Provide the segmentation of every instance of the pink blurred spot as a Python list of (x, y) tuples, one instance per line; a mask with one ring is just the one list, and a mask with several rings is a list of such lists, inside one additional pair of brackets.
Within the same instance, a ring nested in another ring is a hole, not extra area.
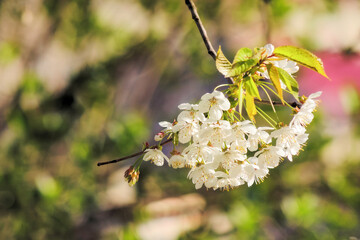
[(339, 53), (332, 53), (324, 52), (315, 54), (321, 58), (324, 64), (325, 71), (331, 80), (330, 81), (313, 71), (303, 67), (299, 76), (300, 95), (304, 94), (306, 96), (317, 91), (322, 91), (323, 93), (320, 98), (324, 107), (326, 112), (332, 115), (338, 116), (340, 117), (346, 114), (340, 98), (341, 92), (345, 87), (351, 86), (355, 88), (360, 92), (360, 54), (347, 55)]

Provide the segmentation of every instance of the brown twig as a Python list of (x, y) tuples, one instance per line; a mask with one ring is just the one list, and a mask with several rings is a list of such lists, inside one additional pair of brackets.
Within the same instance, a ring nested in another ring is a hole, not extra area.
[[(144, 150), (150, 149), (154, 149), (158, 147), (158, 145), (155, 145), (148, 147), (143, 150), (132, 154), (121, 158), (109, 161), (103, 162), (99, 162), (98, 161), (97, 166), (100, 166), (115, 163), (125, 160), (141, 155), (146, 151)], [(162, 146), (172, 141), (173, 139), (174, 138), (169, 138), (164, 142), (159, 145)]]
[[(262, 104), (266, 104), (270, 105), (273, 104), (271, 105), (283, 106), (283, 104), (281, 102), (271, 101), (272, 102), (265, 100), (254, 99), (255, 102)], [(288, 104), (294, 108), (296, 107), (301, 108), (302, 104), (299, 102), (293, 101), (295, 102), (291, 102), (289, 103), (288, 101)]]
[(195, 22), (198, 28), (206, 47), (210, 56), (215, 60), (216, 60), (216, 55), (217, 55), (207, 35), (207, 33), (202, 23), (198, 13), (195, 5), (193, 1), (191, 0), (185, 0), (185, 3), (188, 7), (191, 13), (192, 17), (192, 18)]
[[(200, 33), (204, 43), (207, 49), (209, 55), (212, 57), (215, 62), (216, 60), (217, 55), (210, 41), (206, 31), (203, 25), (194, 3), (192, 0), (185, 0), (185, 3), (188, 7), (191, 13), (192, 17), (192, 18), (195, 22)], [(230, 84), (234, 83), (233, 79), (231, 78), (226, 78), (226, 79)]]

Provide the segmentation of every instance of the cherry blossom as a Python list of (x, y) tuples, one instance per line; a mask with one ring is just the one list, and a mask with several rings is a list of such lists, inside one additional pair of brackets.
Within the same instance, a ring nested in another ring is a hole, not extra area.
[[(160, 149), (145, 149), (144, 161), (150, 161), (158, 166), (162, 166), (165, 158), (171, 168), (190, 168), (188, 175), (197, 190), (202, 187), (217, 189), (228, 190), (246, 183), (249, 187), (256, 183), (260, 183), (269, 174), (269, 170), (277, 167), (284, 157), (293, 162), (293, 156), (298, 154), (308, 138), (306, 127), (314, 118), (313, 112), (318, 104), (318, 98), (322, 92), (315, 93), (306, 98), (302, 106), (293, 117), (289, 124), (281, 127), (256, 127), (254, 123), (248, 120), (240, 121), (224, 117), (224, 112), (230, 109), (230, 103), (222, 92), (216, 91), (202, 95), (199, 105), (184, 103), (179, 105), (180, 113), (173, 123), (163, 121), (159, 123), (165, 129), (156, 135), (154, 139), (160, 142), (168, 134), (174, 135), (180, 144), (186, 144), (181, 153), (174, 149), (169, 160)], [(265, 55), (271, 56), (273, 49), (268, 44), (265, 48)], [(288, 60), (286, 67), (284, 62), (278, 61), (279, 66), (284, 68), (293, 64)], [(296, 70), (296, 65), (291, 66), (295, 68), (289, 72)]]
[(143, 158), (144, 161), (150, 161), (156, 165), (157, 166), (163, 166), (164, 162), (164, 158), (167, 161), (169, 161), (168, 157), (160, 150), (158, 149), (146, 149), (145, 152), (146, 152)]
[(230, 104), (229, 100), (225, 97), (223, 93), (215, 90), (213, 93), (207, 93), (202, 96), (199, 105), (199, 112), (204, 113), (210, 112), (209, 113), (209, 119), (212, 120), (217, 121), (215, 120), (220, 120), (222, 115), (223, 115), (223, 111), (229, 110), (230, 106)]

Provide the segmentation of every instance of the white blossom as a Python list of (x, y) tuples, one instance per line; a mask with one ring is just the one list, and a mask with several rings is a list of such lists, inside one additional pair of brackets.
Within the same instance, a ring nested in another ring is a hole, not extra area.
[(236, 166), (237, 166), (239, 161), (243, 161), (248, 157), (245, 155), (241, 154), (241, 152), (237, 150), (233, 150), (229, 149), (228, 150), (221, 152), (215, 156), (214, 162), (218, 164), (223, 168), (229, 171), (231, 169)]
[(258, 183), (262, 181), (264, 177), (268, 174), (268, 169), (259, 167), (258, 164), (258, 160), (256, 157), (252, 157), (247, 160), (251, 163), (249, 163), (245, 164), (243, 168), (244, 170), (242, 178), (247, 182), (249, 188), (254, 182)]
[(184, 168), (186, 163), (186, 161), (184, 157), (185, 156), (179, 155), (173, 155), (169, 160), (169, 166), (171, 166), (171, 167), (176, 169), (177, 168)]
[(165, 136), (166, 135), (162, 132), (159, 132), (161, 133), (157, 133), (154, 137), (154, 140), (157, 141), (161, 141)]
[(241, 154), (245, 154), (247, 153), (247, 149), (249, 146), (249, 142), (246, 140), (236, 140), (233, 142), (232, 143), (230, 148), (233, 150), (236, 150), (240, 152)]
[(314, 117), (314, 115), (310, 112), (297, 112), (299, 113), (295, 114), (291, 122), (290, 121), (290, 126), (297, 134), (301, 134), (305, 133), (306, 129), (305, 127), (311, 122)]
[(313, 112), (317, 106), (319, 100), (316, 100), (316, 98), (320, 97), (322, 93), (321, 91), (314, 93), (310, 95), (309, 96), (305, 102), (302, 106), (300, 110), (300, 111)]
[(219, 174), (216, 175), (219, 177), (221, 176), (223, 178), (218, 179), (216, 185), (212, 188), (215, 190), (217, 189), (228, 190), (232, 188), (237, 187), (244, 184), (245, 182), (241, 178), (237, 177), (231, 177), (230, 174), (228, 175), (222, 172), (221, 171), (221, 175)]
[(173, 132), (173, 129), (175, 125), (176, 124), (165, 121), (162, 121), (158, 123), (160, 124), (159, 125), (164, 128), (166, 128), (162, 131), (165, 132)]
[(297, 155), (302, 145), (303, 144), (307, 141), (308, 135), (308, 134), (303, 133), (299, 134), (292, 128), (288, 126), (286, 126), (274, 131), (271, 133), (271, 137), (277, 138), (276, 139), (276, 146), (280, 148), (281, 148), (282, 151), (280, 151), (281, 155), (288, 157), (289, 160), (292, 161), (292, 157), (293, 155)]
[(296, 113), (290, 123), (290, 126), (298, 132), (303, 133), (305, 132), (305, 126), (309, 124), (313, 120), (314, 116), (312, 112), (314, 111), (317, 105), (318, 100), (313, 100), (321, 95), (321, 92), (317, 92), (310, 95), (302, 106), (298, 113)]
[(291, 75), (297, 72), (298, 72), (299, 68), (296, 62), (289, 60), (285, 59), (283, 60), (271, 61), (274, 65), (275, 66), (280, 68), (284, 70), (290, 74)]
[(193, 184), (195, 184), (195, 188), (198, 189), (205, 185), (206, 188), (210, 188), (214, 187), (217, 182), (217, 178), (215, 175), (215, 171), (213, 165), (214, 164), (205, 164), (198, 167), (191, 169), (188, 175), (188, 178), (192, 180)]
[(213, 93), (207, 93), (202, 96), (199, 105), (199, 112), (204, 113), (210, 112), (209, 113), (209, 119), (212, 120), (217, 121), (215, 120), (220, 120), (223, 114), (223, 111), (229, 110), (230, 106), (230, 104), (229, 100), (225, 97), (223, 93), (215, 90)]
[(195, 167), (197, 163), (212, 163), (215, 154), (220, 151), (220, 149), (214, 148), (212, 148), (206, 145), (202, 145), (193, 143), (183, 150), (182, 154), (185, 158), (186, 165), (191, 167)]
[(256, 151), (258, 148), (258, 144), (262, 142), (265, 143), (270, 143), (271, 139), (269, 138), (270, 134), (265, 131), (268, 130), (273, 130), (273, 128), (269, 127), (259, 127), (254, 134), (250, 134), (248, 138), (249, 145), (248, 149), (251, 151)]
[(258, 159), (258, 164), (260, 167), (267, 168), (274, 168), (278, 166), (282, 156), (281, 155), (283, 152), (281, 148), (274, 146), (270, 146), (268, 147), (263, 149), (255, 153), (255, 157), (259, 158)]
[(191, 142), (192, 137), (194, 137), (196, 138), (199, 132), (200, 126), (198, 122), (194, 121), (190, 122), (178, 122), (178, 124), (172, 129), (176, 132), (178, 132), (179, 140), (179, 142), (184, 144), (189, 142), (190, 140)]
[(252, 122), (248, 120), (240, 122), (238, 122), (234, 123), (232, 126), (233, 131), (231, 136), (230, 139), (231, 143), (233, 141), (245, 140), (245, 136), (251, 134), (255, 134), (257, 130), (256, 131), (256, 127), (252, 124)]
[(266, 57), (268, 57), (273, 54), (273, 52), (275, 48), (272, 44), (266, 44), (264, 47), (264, 48), (266, 51)]
[(161, 150), (157, 149), (146, 149), (145, 152), (145, 154), (143, 158), (144, 161), (150, 161), (156, 165), (158, 166), (162, 166), (164, 163), (164, 159), (168, 161), (170, 160), (168, 158)]
[(215, 147), (222, 148), (228, 141), (232, 133), (232, 129), (230, 123), (224, 120), (220, 120), (215, 122), (210, 122), (204, 123), (201, 127), (201, 129), (199, 135), (199, 142), (206, 145), (208, 144)]
[(205, 117), (204, 114), (198, 111), (199, 107), (197, 104), (195, 104), (183, 103), (178, 106), (179, 109), (184, 110), (178, 116), (177, 120), (180, 122), (186, 122), (201, 121), (205, 121)]

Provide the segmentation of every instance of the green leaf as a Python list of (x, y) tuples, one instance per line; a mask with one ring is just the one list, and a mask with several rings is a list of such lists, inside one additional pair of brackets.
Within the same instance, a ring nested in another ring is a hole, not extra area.
[(245, 89), (247, 94), (249, 94), (254, 97), (256, 97), (261, 100), (259, 92), (257, 86), (251, 76), (247, 76), (249, 77), (244, 78)]
[(217, 70), (225, 76), (232, 70), (232, 65), (227, 58), (226, 58), (221, 49), (221, 46), (219, 46), (219, 47), (216, 58), (216, 66)]
[(238, 62), (232, 65), (232, 67), (231, 71), (228, 72), (225, 77), (234, 77), (239, 76), (248, 71), (257, 64), (257, 61), (254, 59), (249, 59), (245, 61)]
[(279, 73), (280, 80), (285, 84), (288, 89), (294, 96), (296, 99), (298, 96), (298, 84), (296, 80), (286, 71), (284, 69), (278, 68), (277, 69)]
[(246, 106), (246, 110), (249, 117), (252, 121), (255, 121), (255, 118), (254, 117), (256, 114), (257, 113), (256, 108), (254, 101), (254, 97), (249, 94), (246, 94), (245, 96)]
[(243, 91), (243, 81), (240, 82), (239, 91), (239, 96), (238, 100), (239, 104), (239, 109), (240, 117), (242, 117), (243, 100), (244, 96)]
[(266, 65), (270, 79), (273, 84), (275, 88), (278, 93), (280, 100), (281, 98), (282, 103), (284, 103), (283, 96), (282, 88), (281, 87), (280, 78), (278, 70), (278, 68), (274, 66), (274, 65), (270, 63), (271, 64)]
[(253, 53), (251, 49), (247, 48), (241, 48), (236, 54), (234, 58), (233, 63), (234, 64), (238, 62), (245, 61), (249, 59), (253, 56)]
[(307, 50), (300, 48), (292, 46), (282, 46), (280, 47), (279, 47), (274, 50), (274, 54), (277, 56), (284, 57), (291, 60), (296, 62), (317, 72), (327, 78), (329, 78), (328, 77), (325, 72), (321, 59), (316, 56), (312, 53)]

